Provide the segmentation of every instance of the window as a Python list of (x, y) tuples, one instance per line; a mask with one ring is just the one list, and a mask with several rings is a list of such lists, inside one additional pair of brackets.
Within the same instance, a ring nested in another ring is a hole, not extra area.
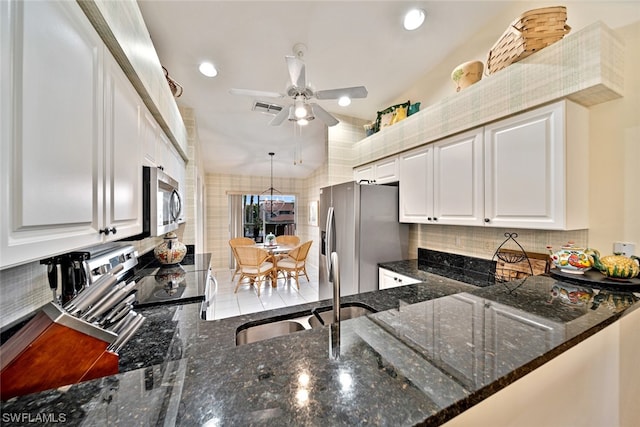
[(244, 236), (252, 238), (257, 242), (262, 242), (266, 234), (273, 233), (274, 235), (295, 234), (295, 196), (291, 195), (276, 195), (278, 196), (249, 194), (250, 195), (243, 195), (243, 222)]

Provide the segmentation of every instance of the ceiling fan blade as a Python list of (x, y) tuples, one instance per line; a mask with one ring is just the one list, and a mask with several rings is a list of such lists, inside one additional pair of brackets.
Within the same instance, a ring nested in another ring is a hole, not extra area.
[(285, 56), (289, 73), (291, 80), (292, 85), (298, 88), (302, 89), (306, 88), (306, 84), (305, 65), (303, 61), (298, 58), (294, 56)]
[(231, 88), (229, 91), (230, 94), (235, 95), (247, 96), (258, 97), (279, 98), (283, 98), (284, 95), (276, 92), (262, 91), (245, 89), (241, 89)]
[(337, 99), (343, 96), (347, 96), (351, 98), (366, 98), (368, 94), (367, 89), (363, 86), (358, 86), (356, 87), (352, 87), (336, 89), (324, 90), (317, 91), (315, 95), (317, 99)]
[(322, 107), (315, 103), (310, 103), (314, 116), (322, 120), (328, 126), (333, 126), (339, 123), (339, 121), (329, 113)]
[(273, 126), (277, 126), (279, 125), (289, 116), (291, 107), (286, 107), (285, 105), (280, 111), (269, 123), (269, 125)]

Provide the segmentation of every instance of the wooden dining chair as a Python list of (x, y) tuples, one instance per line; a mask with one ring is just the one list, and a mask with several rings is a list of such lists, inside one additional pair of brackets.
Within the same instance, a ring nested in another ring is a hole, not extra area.
[(301, 272), (309, 282), (309, 278), (306, 269), (306, 259), (313, 241), (308, 241), (297, 246), (289, 252), (285, 257), (278, 259), (276, 269), (277, 267), (277, 274), (281, 272), (284, 274), (285, 278), (294, 276), (296, 284), (299, 290), (299, 282), (298, 280)]
[(258, 296), (260, 296), (260, 286), (269, 278), (273, 284), (276, 279), (276, 273), (275, 264), (272, 255), (263, 249), (253, 246), (237, 246), (235, 249), (238, 261), (240, 275), (234, 291), (235, 294), (244, 278), (248, 278), (250, 286), (255, 284)]
[(236, 237), (238, 238), (233, 238), (229, 240), (229, 244), (232, 250), (232, 252), (235, 262), (236, 266), (235, 270), (231, 279), (233, 281), (235, 277), (240, 271), (238, 259), (235, 248), (239, 246), (251, 246), (256, 244), (253, 239), (245, 237)]
[(294, 246), (298, 246), (300, 243), (300, 239), (298, 236), (292, 235), (281, 235), (276, 237), (276, 243), (280, 245)]

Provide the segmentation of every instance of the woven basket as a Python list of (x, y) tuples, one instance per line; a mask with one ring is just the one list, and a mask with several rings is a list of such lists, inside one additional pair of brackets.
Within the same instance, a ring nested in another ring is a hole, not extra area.
[(488, 74), (492, 74), (506, 67), (527, 57), (533, 53), (546, 47), (562, 39), (571, 29), (566, 23), (567, 18), (566, 7), (562, 6), (541, 8), (528, 11), (512, 22), (489, 52), (487, 63)]

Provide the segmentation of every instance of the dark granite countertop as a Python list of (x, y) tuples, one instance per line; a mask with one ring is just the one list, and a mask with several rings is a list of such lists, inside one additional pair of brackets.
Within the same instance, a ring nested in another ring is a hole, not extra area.
[(213, 321), (201, 321), (199, 304), (157, 307), (140, 310), (149, 319), (127, 347), (154, 361), (151, 366), (129, 366), (125, 373), (2, 402), (3, 425), (18, 425), (3, 414), (47, 415), (51, 425), (62, 416), (68, 425), (234, 425), (321, 426), (441, 424), (489, 396), (618, 319), (624, 312), (640, 306), (637, 296), (629, 292), (612, 292), (567, 284), (545, 276), (532, 277), (519, 286), (499, 284), (480, 288), (419, 270), (414, 260), (380, 265), (425, 282), (342, 298), (343, 303), (358, 301), (378, 310), (376, 314), (342, 321), (339, 360), (330, 358), (330, 330), (328, 326), (235, 347), (236, 328), (248, 323), (256, 324), (275, 316), (279, 318), (308, 314), (311, 308), (331, 304), (326, 301)]

